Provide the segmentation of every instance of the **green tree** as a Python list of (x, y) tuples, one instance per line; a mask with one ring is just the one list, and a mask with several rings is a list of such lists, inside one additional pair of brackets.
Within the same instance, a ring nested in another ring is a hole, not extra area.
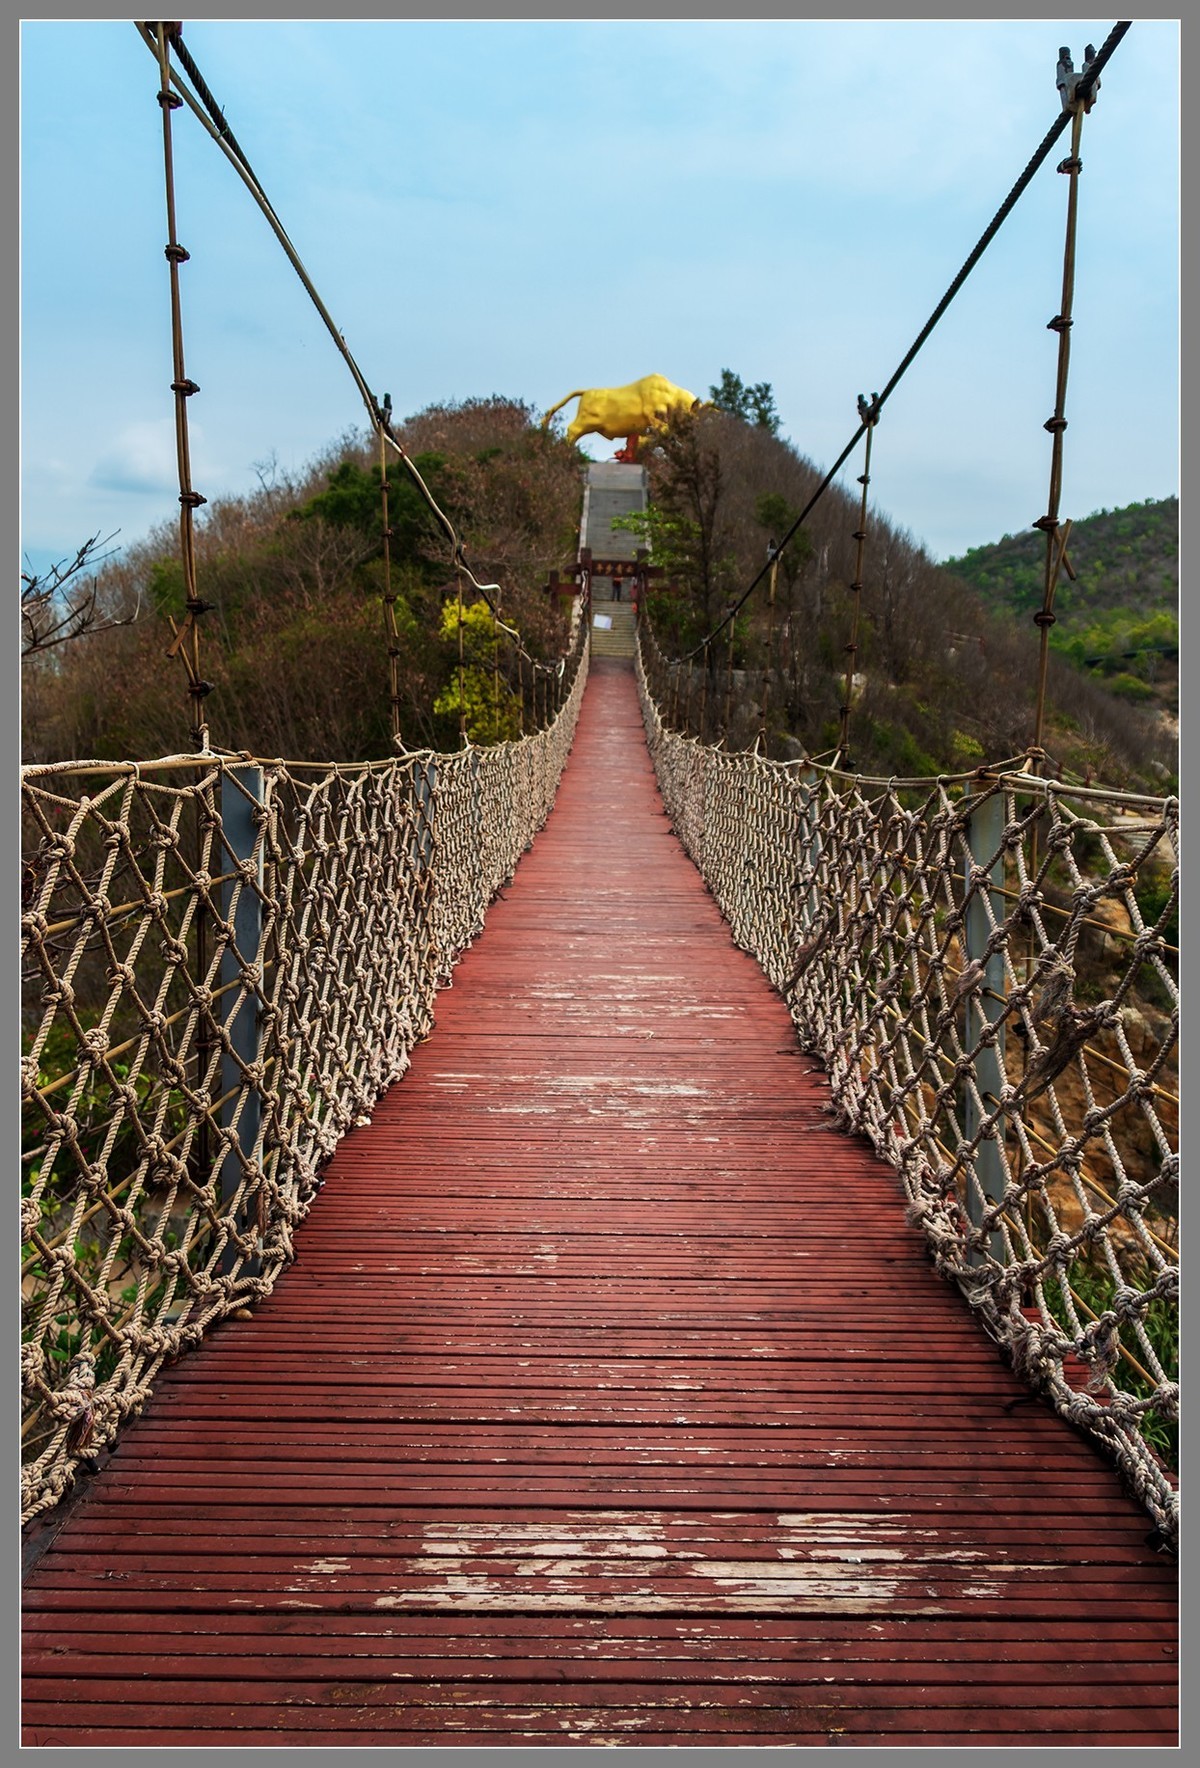
[(440, 626), (450, 677), (435, 699), (433, 712), (445, 721), (445, 740), (454, 742), (463, 732), (472, 743), (489, 744), (518, 738), (521, 728), (521, 702), (508, 684), (500, 664), (498, 626), (489, 606), (483, 599), (461, 608), (461, 667), (459, 662), (460, 608), (457, 596), (443, 604)]
[(652, 500), (646, 512), (618, 519), (617, 525), (631, 530), (646, 539), (654, 563), (664, 568), (666, 579), (679, 594), (664, 611), (673, 640), (688, 647), (704, 637), (724, 612), (726, 597), (735, 584), (737, 566), (730, 554), (723, 509), (723, 473), (719, 435), (721, 420), (709, 411), (676, 419), (667, 429), (652, 433), (654, 453), (651, 469)]
[(778, 435), (780, 422), (771, 384), (764, 382), (746, 385), (739, 375), (727, 368), (722, 368), (720, 383), (709, 388), (712, 405), (751, 424), (764, 428), (772, 435)]
[[(376, 463), (367, 468), (354, 459), (344, 459), (327, 474), (327, 487), (292, 512), (293, 519), (303, 521), (322, 520), (333, 527), (354, 529), (382, 546), (382, 506), (380, 466)], [(399, 462), (388, 470), (388, 510), (393, 558), (416, 564), (437, 553), (443, 532), (415, 484)], [(451, 495), (446, 459), (438, 452), (418, 454), (413, 463), (436, 499), (441, 501)]]

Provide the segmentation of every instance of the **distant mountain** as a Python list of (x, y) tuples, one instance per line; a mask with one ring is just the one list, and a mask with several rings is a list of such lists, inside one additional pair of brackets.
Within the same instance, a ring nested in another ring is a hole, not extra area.
[[(1053, 605), (1058, 620), (1050, 632), (1053, 648), (1086, 672), (1101, 678), (1109, 691), (1132, 702), (1153, 702), (1168, 715), (1177, 712), (1178, 600), (1178, 498), (1171, 497), (1098, 512), (1073, 524), (1067, 550), (1076, 580), (1062, 572)], [(976, 590), (993, 613), (1028, 618), (1042, 603), (1046, 550), (1044, 534), (1034, 530), (969, 550), (963, 557), (948, 561), (944, 567)]]

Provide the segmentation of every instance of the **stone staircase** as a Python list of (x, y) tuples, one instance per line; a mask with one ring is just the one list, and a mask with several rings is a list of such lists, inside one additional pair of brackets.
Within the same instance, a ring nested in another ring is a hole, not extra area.
[[(592, 657), (616, 657), (632, 659), (635, 653), (635, 639), (636, 619), (634, 607), (626, 601), (595, 600), (592, 611), (591, 647)], [(597, 619), (611, 622), (609, 626), (596, 625)]]

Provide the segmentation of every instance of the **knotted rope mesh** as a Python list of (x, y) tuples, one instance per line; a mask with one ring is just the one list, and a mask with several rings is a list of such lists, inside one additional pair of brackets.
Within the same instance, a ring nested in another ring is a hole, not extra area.
[(341, 1138), (407, 1068), (412, 1047), (433, 1025), (433, 999), (548, 813), (573, 737), (587, 672), (587, 627), (579, 624), (560, 711), (547, 728), (517, 741), (445, 755), (418, 752), (363, 766), (303, 765), (206, 754), (141, 764), (73, 763), (23, 770), (23, 801), (23, 1518), (34, 1516), (61, 1498), (80, 1459), (111, 1441), (123, 1419), (142, 1405), (163, 1362), (196, 1345), (215, 1322), (269, 1290), (292, 1255), (292, 1234), (319, 1189), (321, 1168)]
[(1177, 1537), (1178, 1505), (1173, 1463), (1178, 1401), (1178, 803), (1064, 786), (1008, 769), (959, 780), (873, 781), (709, 746), (669, 729), (663, 713), (670, 673), (649, 637), (640, 641), (637, 668), (648, 740), (668, 814), (744, 949), (754, 955), (788, 1004), (802, 1041), (828, 1068), (835, 1114), (898, 1170), (912, 1221), (925, 1231), (936, 1266), (961, 1286), (982, 1324), (1058, 1410), (1105, 1444), (1169, 1542)]

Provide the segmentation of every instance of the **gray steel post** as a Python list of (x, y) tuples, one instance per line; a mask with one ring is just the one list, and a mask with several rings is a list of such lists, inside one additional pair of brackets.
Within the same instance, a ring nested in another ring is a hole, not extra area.
[(427, 872), (433, 863), (434, 841), (434, 806), (437, 782), (437, 762), (432, 758), (415, 766), (413, 777), (413, 794), (417, 817), (413, 834), (412, 860), (420, 871)]
[[(967, 904), (964, 933), (964, 964), (985, 963), (979, 989), (967, 994), (965, 1016), (966, 1049), (971, 1049), (988, 1026), (1002, 1022), (1005, 1015), (1005, 974), (1003, 950), (984, 956), (993, 925), (1004, 920), (1003, 897), (978, 891)], [(986, 868), (992, 885), (1003, 887), (1004, 875), (1003, 837), (1005, 825), (1005, 801), (1002, 789), (979, 799), (972, 810), (966, 834), (973, 866)], [(981, 1223), (986, 1202), (996, 1202), (1004, 1195), (1003, 1120), (981, 1140), (974, 1156), (976, 1187), (968, 1186), (967, 1215), (974, 1227)], [(1004, 1031), (1002, 1023), (994, 1044), (981, 1048), (975, 1062), (975, 1081), (986, 1115), (994, 1110), (1004, 1083)], [(962, 1091), (963, 1134), (968, 1142), (977, 1134), (982, 1117), (971, 1088), (965, 1084)], [(996, 1259), (1003, 1259), (1003, 1236), (997, 1228), (989, 1234), (988, 1249)], [(973, 1252), (971, 1262), (982, 1263), (982, 1254)]]
[[(262, 1165), (262, 1098), (257, 1086), (245, 1087), (241, 1064), (257, 1064), (261, 1056), (261, 1027), (257, 995), (252, 988), (238, 1001), (243, 966), (262, 964), (262, 913), (263, 847), (254, 814), (264, 801), (263, 770), (254, 766), (234, 766), (222, 775), (221, 787), (221, 822), (228, 855), (221, 869), (230, 870), (252, 861), (258, 889), (245, 877), (222, 884), (222, 917), (233, 924), (234, 942), (223, 950), (220, 970), (221, 1016), (232, 1048), (222, 1054), (220, 1128), (234, 1131), (244, 1160)], [(228, 1207), (240, 1184), (243, 1166), (231, 1148), (225, 1147), (220, 1157), (218, 1193), (222, 1210)], [(242, 1264), (243, 1275), (259, 1275), (262, 1260), (255, 1256)], [(224, 1274), (233, 1268), (236, 1248), (226, 1247), (220, 1264)], [(258, 1216), (243, 1209), (238, 1225), (244, 1232)]]
[(478, 749), (473, 748), (470, 753), (471, 801), (473, 817), (476, 867), (473, 883), (477, 893), (476, 904), (476, 913), (481, 919), (487, 908), (489, 899), (484, 880), (485, 862), (484, 842), (485, 838), (484, 817), (480, 779), (481, 756)]
[(803, 871), (801, 875), (806, 881), (803, 897), (804, 907), (803, 923), (799, 931), (799, 943), (803, 944), (811, 935), (820, 912), (821, 902), (818, 880), (818, 870), (822, 854), (822, 844), (819, 823), (820, 806), (819, 775), (804, 767), (800, 770), (801, 800), (798, 821), (803, 847)]

